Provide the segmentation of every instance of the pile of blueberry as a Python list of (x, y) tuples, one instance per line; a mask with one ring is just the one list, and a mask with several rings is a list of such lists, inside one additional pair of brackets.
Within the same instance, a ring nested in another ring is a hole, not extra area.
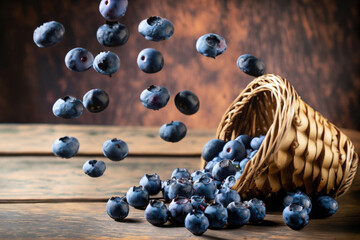
[[(228, 176), (220, 181), (220, 185), (216, 184), (212, 173), (204, 169), (195, 171), (191, 174), (187, 169), (181, 168), (176, 168), (172, 173), (171, 178), (161, 181), (157, 174), (146, 174), (139, 180), (139, 186), (134, 186), (130, 188), (124, 197), (112, 197), (107, 201), (106, 210), (109, 216), (118, 222), (122, 220), (129, 214), (129, 205), (135, 208), (145, 209), (144, 215), (147, 221), (153, 225), (158, 226), (168, 223), (184, 225), (191, 232), (196, 235), (201, 235), (208, 229), (222, 229), (227, 224), (232, 227), (239, 227), (247, 223), (254, 224), (258, 224), (265, 218), (266, 212), (265, 204), (261, 200), (255, 199), (242, 202), (240, 196), (237, 191), (230, 189), (235, 182), (234, 175)], [(222, 176), (226, 176), (226, 168), (219, 168), (216, 172)], [(150, 196), (155, 195), (161, 192), (163, 199), (150, 199)]]

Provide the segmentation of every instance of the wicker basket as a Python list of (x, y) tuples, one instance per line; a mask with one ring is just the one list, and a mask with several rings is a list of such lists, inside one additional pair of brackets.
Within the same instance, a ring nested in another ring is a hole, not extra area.
[[(263, 199), (275, 197), (281, 193), (301, 190), (311, 196), (319, 194), (326, 194), (336, 198), (345, 193), (349, 188), (354, 178), (358, 164), (358, 157), (350, 140), (335, 126), (305, 103), (301, 99), (288, 81), (278, 76), (267, 74), (253, 80), (233, 102), (223, 116), (216, 133), (216, 138), (227, 141), (235, 138), (242, 133), (253, 137), (261, 134), (266, 136), (258, 152), (246, 166), (243, 173), (236, 183), (232, 188), (239, 192), (242, 198), (247, 199), (255, 197)], [(202, 168), (207, 164), (202, 158)]]

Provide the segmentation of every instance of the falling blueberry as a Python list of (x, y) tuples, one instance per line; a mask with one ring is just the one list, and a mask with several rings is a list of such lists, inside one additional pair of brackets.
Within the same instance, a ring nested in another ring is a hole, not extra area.
[(109, 97), (107, 93), (103, 90), (99, 89), (93, 89), (89, 91), (83, 96), (83, 104), (84, 106), (89, 112), (96, 113), (103, 111), (108, 106), (109, 102)]
[(164, 87), (151, 85), (151, 86), (144, 90), (142, 92), (140, 96), (140, 100), (143, 105), (147, 108), (155, 110), (158, 110), (166, 106), (168, 102), (170, 97), (170, 93), (168, 89)]
[(182, 122), (176, 121), (172, 121), (172, 122), (162, 125), (159, 130), (159, 136), (164, 140), (170, 142), (177, 142), (184, 138), (186, 134), (187, 130), (186, 126)]
[(60, 42), (64, 36), (65, 30), (64, 26), (60, 23), (56, 21), (49, 21), (51, 22), (46, 22), (44, 23), (40, 26), (35, 29), (33, 35), (33, 40), (37, 46), (42, 48), (49, 47), (53, 46)]
[(108, 47), (115, 47), (123, 45), (128, 41), (129, 36), (129, 32), (126, 26), (117, 22), (109, 22), (99, 27), (96, 34), (98, 42), (102, 45)]
[(202, 36), (196, 41), (196, 48), (199, 53), (207, 57), (215, 58), (217, 56), (225, 52), (227, 46), (224, 38), (218, 35), (213, 33), (209, 33)]
[(168, 20), (160, 17), (158, 16), (153, 16), (149, 18), (142, 20), (139, 25), (138, 28), (139, 33), (148, 40), (153, 41), (160, 41), (168, 39), (173, 35), (174, 31), (174, 27), (172, 23)]
[(143, 72), (148, 73), (154, 73), (158, 72), (163, 68), (164, 64), (164, 59), (162, 54), (158, 50), (151, 48), (146, 48), (141, 51), (138, 55), (137, 60), (137, 64), (138, 66)]
[(86, 49), (78, 47), (78, 48), (71, 49), (66, 55), (65, 58), (65, 63), (66, 67), (72, 71), (78, 72), (82, 72), (88, 70), (92, 66), (94, 58), (92, 54)]
[(62, 137), (54, 141), (54, 142), (52, 145), (52, 150), (55, 155), (62, 158), (70, 158), (76, 155), (79, 149), (79, 141), (74, 137), (64, 136), (66, 137)]
[(128, 0), (101, 0), (100, 4), (99, 5), (99, 10), (101, 14), (106, 20), (111, 21), (115, 21), (125, 15), (127, 8), (128, 4)]
[(129, 152), (128, 145), (123, 141), (119, 139), (115, 138), (105, 141), (102, 148), (104, 156), (105, 156), (111, 160), (114, 161), (118, 161), (122, 160), (127, 156)]
[(107, 51), (109, 52), (102, 52), (98, 54), (95, 58), (93, 62), (93, 66), (94, 70), (102, 74), (111, 76), (113, 74), (120, 68), (120, 60), (118, 56), (115, 53), (111, 52)]
[(177, 108), (180, 112), (187, 115), (191, 115), (195, 113), (199, 110), (199, 100), (197, 96), (192, 92), (187, 90), (183, 90), (176, 95), (174, 100)]
[(88, 161), (84, 163), (83, 168), (84, 173), (91, 177), (98, 177), (102, 176), (106, 169), (106, 165), (103, 161), (99, 160), (88, 160)]
[(82, 114), (83, 110), (83, 105), (81, 101), (71, 96), (66, 96), (66, 97), (58, 99), (54, 104), (52, 110), (54, 115), (58, 117), (61, 117), (67, 119), (72, 119), (77, 118)]
[(258, 77), (264, 74), (265, 70), (265, 64), (259, 59), (249, 54), (244, 54), (246, 55), (241, 55), (237, 60), (237, 65), (240, 70), (249, 75), (256, 77)]

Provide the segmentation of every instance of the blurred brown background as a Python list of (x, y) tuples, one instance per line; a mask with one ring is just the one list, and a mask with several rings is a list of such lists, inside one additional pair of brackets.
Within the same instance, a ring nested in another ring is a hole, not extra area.
[[(232, 101), (253, 78), (242, 73), (236, 66), (236, 61), (239, 56), (246, 53), (253, 54), (263, 60), (267, 68), (266, 72), (278, 74), (288, 79), (293, 85), (305, 102), (321, 113), (337, 126), (360, 130), (360, 32), (359, 1), (324, 0), (320, 1), (301, 0), (295, 1), (280, 0), (274, 1), (264, 0), (129, 0), (128, 13), (119, 21), (126, 25), (130, 32), (130, 38), (124, 46), (113, 48), (102, 47), (96, 40), (96, 29), (105, 22), (98, 10), (99, 1), (81, 0), (37, 1), (1, 0), (0, 34), (1, 50), (0, 62), (0, 122), (33, 123), (63, 123), (159, 126), (172, 120), (181, 120), (190, 128), (216, 128), (223, 113)], [(110, 96), (110, 105), (104, 112), (96, 114), (85, 112), (80, 118), (73, 120), (57, 119), (52, 113), (52, 105), (58, 98), (71, 95), (81, 99), (84, 94), (92, 88), (103, 88)], [(64, 58), (67, 52), (74, 47), (84, 47), (91, 51), (95, 57), (100, 51), (114, 51), (121, 58), (121, 68), (111, 78), (100, 74), (91, 69), (83, 73), (72, 72), (65, 67)], [(174, 37), (162, 42), (151, 42), (144, 39), (137, 31), (137, 27), (141, 20), (155, 15), (166, 18), (173, 22), (175, 29)], [(33, 30), (42, 23), (53, 20), (60, 21), (65, 27), (66, 31), (62, 42), (54, 47), (43, 49), (37, 47), (32, 40)], [(196, 52), (195, 43), (198, 37), (209, 32), (217, 33), (226, 39), (228, 47), (226, 52), (214, 60), (203, 56)], [(139, 100), (140, 92), (151, 84), (162, 85), (169, 89), (172, 96), (167, 106), (159, 111), (149, 110), (142, 106)], [(164, 54), (165, 66), (161, 72), (149, 75), (138, 69), (136, 62), (137, 55), (142, 49), (149, 47), (156, 48)], [(182, 115), (176, 108), (173, 101), (175, 94), (185, 89), (195, 92), (200, 100), (200, 111), (192, 116)]]

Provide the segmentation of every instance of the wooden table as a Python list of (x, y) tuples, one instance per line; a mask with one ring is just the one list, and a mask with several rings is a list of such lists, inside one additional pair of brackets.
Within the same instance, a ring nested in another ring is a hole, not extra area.
[[(157, 135), (158, 128), (137, 128), (111, 126), (49, 125), (34, 124), (30, 125), (0, 124), (0, 131), (0, 204), (0, 239), (202, 239), (311, 239), (360, 239), (360, 178), (358, 173), (350, 190), (338, 200), (340, 210), (333, 216), (326, 219), (311, 219), (306, 227), (300, 231), (293, 231), (285, 225), (280, 212), (268, 212), (264, 222), (259, 225), (247, 225), (236, 229), (208, 230), (202, 237), (195, 236), (183, 227), (168, 224), (162, 227), (154, 227), (144, 219), (144, 212), (131, 207), (129, 215), (123, 222), (114, 222), (105, 211), (106, 201), (112, 196), (123, 196), (131, 186), (137, 185), (140, 178), (146, 173), (158, 173), (163, 180), (169, 178), (173, 169), (177, 167), (188, 168), (191, 172), (199, 168), (202, 146), (210, 139), (214, 137), (215, 130), (188, 130), (188, 136), (181, 142), (173, 144), (162, 141)], [(52, 142), (57, 138), (67, 135), (76, 136), (80, 142), (80, 149), (78, 155), (70, 159), (61, 159), (54, 156), (51, 151)], [(121, 162), (113, 162), (103, 157), (101, 151), (102, 143), (106, 140), (115, 137), (122, 139), (128, 143), (131, 155)], [(87, 176), (82, 172), (82, 164), (89, 159), (98, 159), (106, 161), (107, 169), (103, 176), (95, 179)], [(360, 133), (356, 131), (343, 130), (353, 141), (359, 153)]]

